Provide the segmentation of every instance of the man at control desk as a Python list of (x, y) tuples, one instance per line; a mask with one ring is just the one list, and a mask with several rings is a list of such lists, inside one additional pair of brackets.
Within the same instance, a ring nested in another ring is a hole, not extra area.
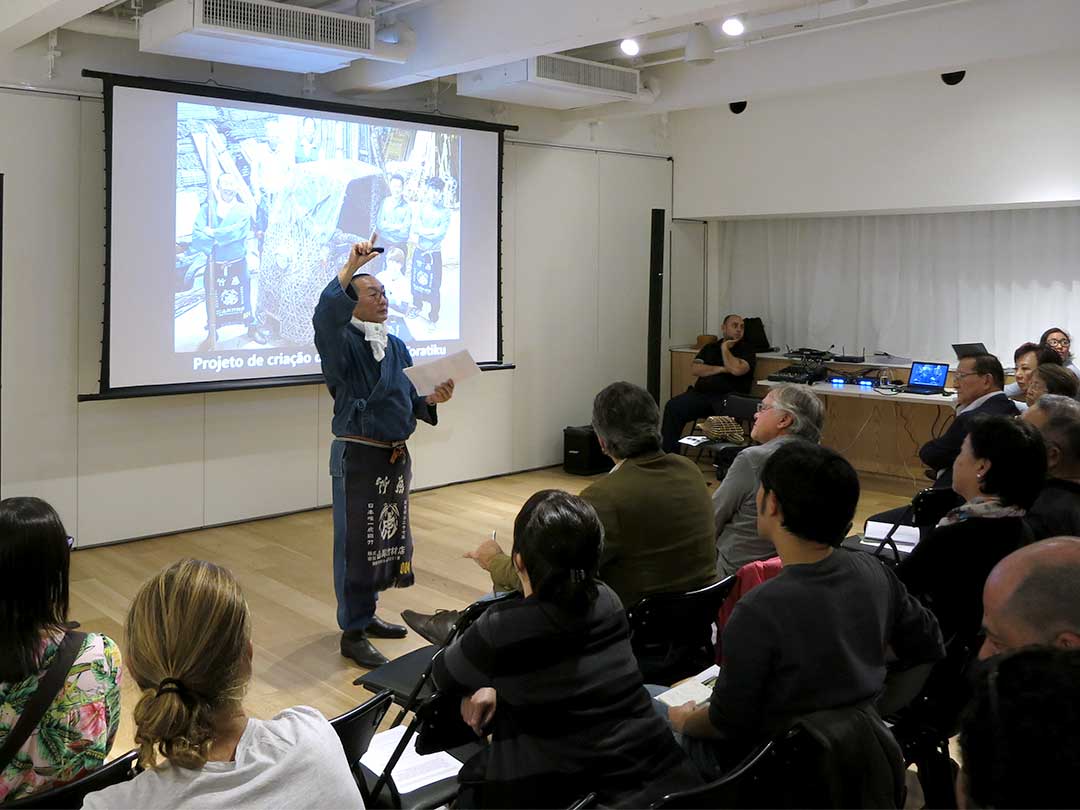
[(985, 354), (966, 357), (959, 359), (955, 378), (957, 400), (955, 420), (941, 436), (925, 443), (919, 450), (919, 457), (937, 476), (933, 485), (934, 489), (951, 487), (952, 481), (952, 465), (959, 453), (972, 421), (978, 414), (1016, 416), (1020, 411), (1004, 392), (1004, 372), (998, 359), (994, 355)]
[(368, 638), (404, 638), (406, 627), (387, 623), (375, 616), (378, 591), (393, 587), (407, 587), (413, 583), (412, 544), (408, 508), (412, 464), (405, 442), (415, 430), (418, 418), (437, 425), (436, 405), (450, 400), (455, 385), (449, 379), (428, 396), (420, 397), (403, 370), (413, 364), (407, 346), (387, 330), (388, 303), (383, 286), (373, 275), (357, 272), (378, 256), (372, 248), (377, 236), (373, 233), (370, 241), (355, 243), (344, 266), (322, 292), (313, 317), (316, 343), (328, 389), (334, 400), (333, 435), (330, 458), (334, 535), (333, 569), (342, 654), (364, 667), (372, 668), (388, 662)]
[(679, 439), (686, 423), (692, 420), (721, 413), (725, 397), (731, 393), (748, 394), (753, 383), (753, 372), (756, 362), (755, 351), (743, 341), (744, 329), (743, 317), (729, 313), (722, 322), (722, 338), (702, 348), (693, 362), (690, 372), (696, 379), (694, 385), (685, 392), (670, 399), (665, 407), (662, 425), (662, 445), (665, 452), (677, 452)]

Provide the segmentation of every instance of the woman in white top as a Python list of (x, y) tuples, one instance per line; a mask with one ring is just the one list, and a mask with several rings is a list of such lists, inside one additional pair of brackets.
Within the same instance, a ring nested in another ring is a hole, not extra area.
[(181, 560), (149, 580), (134, 599), (126, 620), (126, 664), (143, 693), (134, 711), (140, 764), (145, 770), (134, 779), (87, 796), (83, 808), (215, 808), (310, 807), (363, 808), (363, 803), (335, 731), (319, 712), (309, 707), (291, 707), (267, 722), (248, 717), (241, 703), (252, 673), (251, 615), (236, 579), (225, 569), (205, 561)]

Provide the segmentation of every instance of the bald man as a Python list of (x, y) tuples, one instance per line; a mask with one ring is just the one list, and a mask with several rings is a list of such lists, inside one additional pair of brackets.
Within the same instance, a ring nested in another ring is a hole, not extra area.
[(983, 625), (985, 639), (978, 658), (983, 659), (1019, 648), (1032, 645), (1051, 646), (1063, 649), (1080, 649), (1080, 549), (1080, 537), (1055, 537), (1026, 546), (1010, 554), (1000, 561), (987, 578), (983, 595), (984, 610)]

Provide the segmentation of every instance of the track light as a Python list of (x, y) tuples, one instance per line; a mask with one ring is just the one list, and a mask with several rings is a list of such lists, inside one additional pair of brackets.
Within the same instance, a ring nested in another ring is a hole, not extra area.
[(707, 26), (701, 23), (697, 23), (689, 29), (684, 53), (684, 61), (691, 64), (705, 64), (711, 62), (715, 59), (715, 47), (710, 30)]
[(640, 51), (640, 46), (636, 39), (630, 38), (626, 38), (621, 41), (620, 48), (625, 55), (633, 57), (638, 55)]
[(730, 17), (725, 20), (721, 26), (723, 33), (729, 36), (734, 37), (740, 36), (744, 32), (745, 28), (744, 24), (739, 17)]

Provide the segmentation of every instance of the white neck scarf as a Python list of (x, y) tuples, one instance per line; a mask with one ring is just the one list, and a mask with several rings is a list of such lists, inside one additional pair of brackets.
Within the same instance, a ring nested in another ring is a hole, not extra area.
[(385, 323), (365, 322), (353, 317), (350, 322), (365, 335), (376, 361), (380, 362), (384, 358), (388, 340), (388, 329)]

